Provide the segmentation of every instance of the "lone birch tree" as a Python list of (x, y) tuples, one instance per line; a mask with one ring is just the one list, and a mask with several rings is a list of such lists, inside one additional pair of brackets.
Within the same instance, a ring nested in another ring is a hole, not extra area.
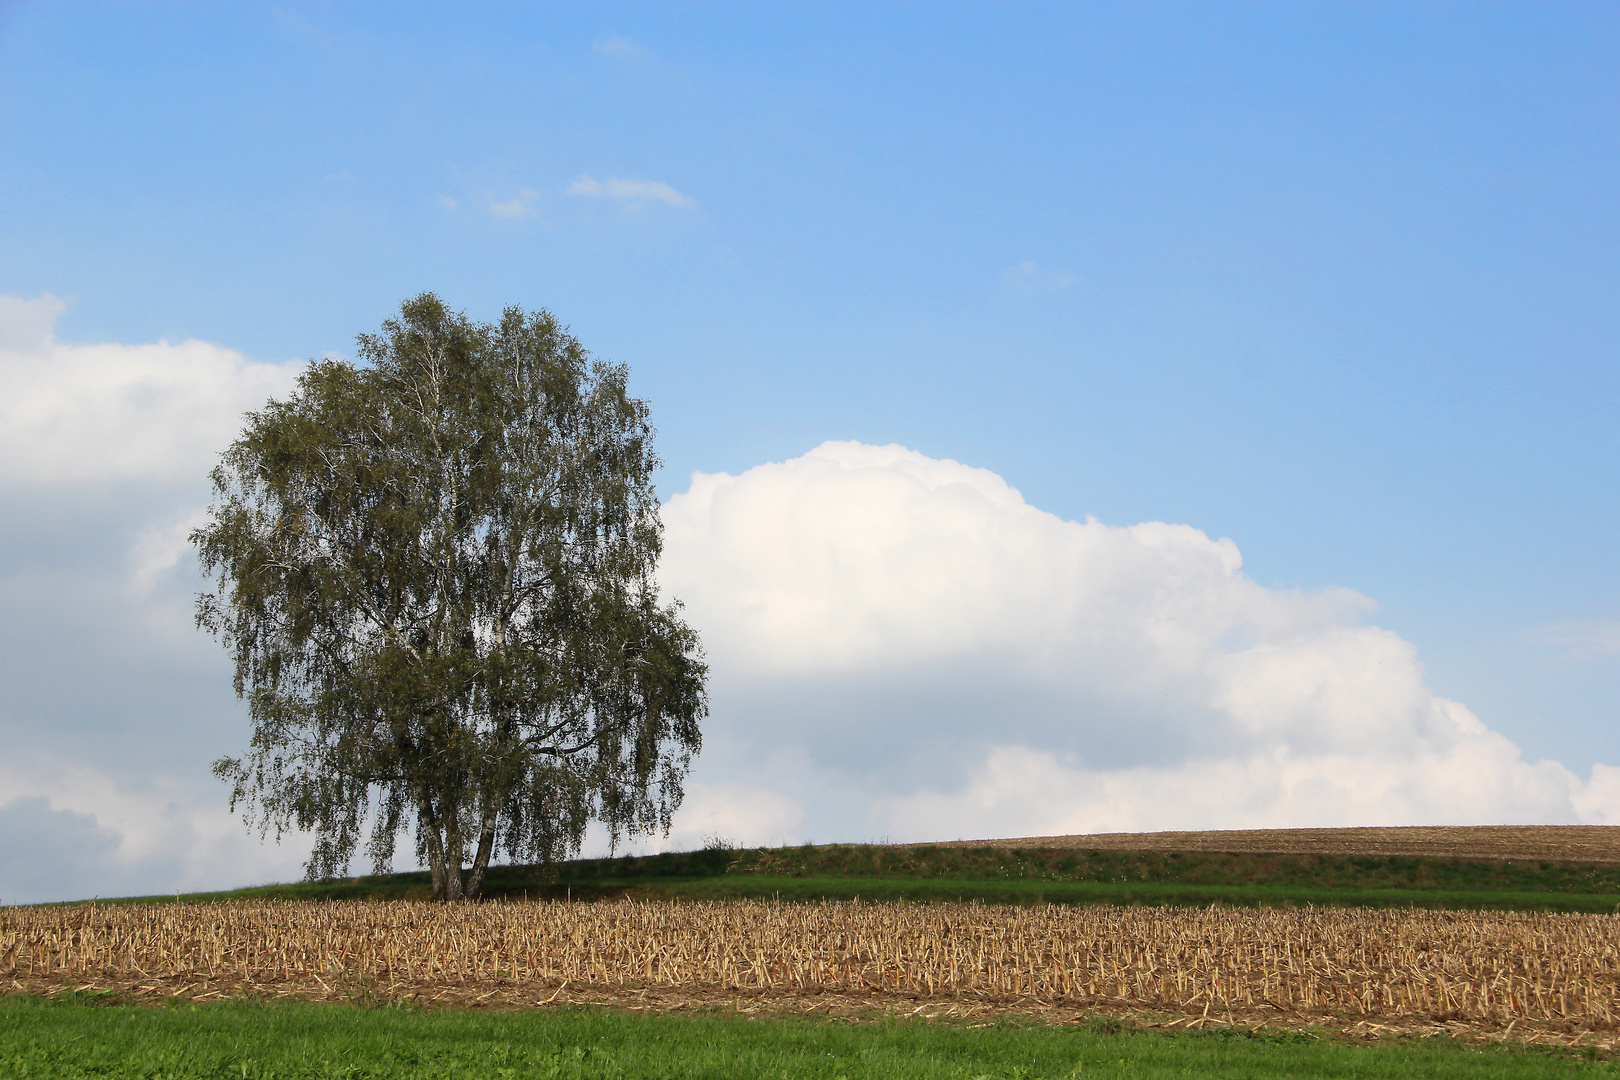
[(251, 827), (314, 832), (310, 878), (343, 874), (363, 837), (378, 868), (389, 865), (398, 835), (411, 832), (439, 900), (476, 899), (493, 855), (545, 862), (576, 853), (589, 821), (600, 820), (613, 838), (667, 831), (707, 710), (700, 642), (675, 603), (661, 603), (653, 575), (662, 546), (648, 405), (628, 394), (626, 368), (597, 361), (548, 313), (508, 308), (497, 325), (475, 324), (425, 293), (357, 344), (361, 366), (329, 358), (311, 364), (289, 397), (252, 414), (214, 471), (210, 518), (191, 538), (215, 589), (197, 597), (197, 623), (220, 639), (235, 659), (235, 690), (248, 704), (253, 734), (248, 752), (214, 763)]

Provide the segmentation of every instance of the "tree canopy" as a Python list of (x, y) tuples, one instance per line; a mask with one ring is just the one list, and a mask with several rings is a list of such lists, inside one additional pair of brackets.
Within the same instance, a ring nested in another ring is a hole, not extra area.
[(212, 474), (214, 498), (206, 524), (191, 536), (215, 589), (198, 597), (197, 622), (218, 637), (235, 658), (235, 690), (248, 704), (253, 736), (246, 755), (217, 760), (214, 772), (232, 785), (232, 803), (263, 831), (312, 830), (311, 878), (344, 873), (364, 834), (375, 865), (388, 866), (399, 834), (411, 831), (439, 899), (475, 898), (492, 855), (544, 862), (577, 852), (589, 821), (601, 820), (613, 838), (667, 831), (708, 709), (700, 642), (675, 603), (661, 603), (653, 577), (663, 538), (651, 476), (657, 466), (647, 403), (628, 395), (626, 367), (595, 360), (549, 313), (508, 308), (497, 325), (475, 323), (424, 293), (358, 343), (359, 365), (333, 359), (312, 362), (289, 397), (252, 414)]

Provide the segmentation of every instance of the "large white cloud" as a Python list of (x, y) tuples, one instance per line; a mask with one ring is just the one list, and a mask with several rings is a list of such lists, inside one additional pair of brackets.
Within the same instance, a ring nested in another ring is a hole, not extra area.
[(226, 655), (191, 626), (191, 597), (200, 584), (186, 538), (208, 500), (207, 472), (241, 425), (243, 413), (288, 392), (302, 364), (260, 364), (208, 342), (79, 345), (56, 341), (52, 329), (65, 304), (47, 295), (32, 300), (0, 296), (0, 482), (9, 510), (0, 520), (0, 687), (0, 899), (10, 902), (240, 884), (295, 874), (304, 846), (264, 847), (227, 812), (225, 789), (207, 773), (212, 758), (240, 747), (247, 730), (231, 693)]
[(52, 327), (66, 304), (47, 294), (34, 299), (0, 296), (0, 377), (7, 390), (0, 398), (0, 482), (33, 486), (127, 480), (196, 482), (240, 427), (242, 412), (262, 406), (269, 397), (287, 392), (299, 365), (255, 363), (228, 349), (192, 339), (180, 343), (72, 345), (55, 341)]
[(1366, 621), (1372, 602), (1345, 589), (1308, 593), (1262, 587), (1244, 574), (1237, 546), (1183, 525), (1070, 522), (1032, 507), (996, 474), (896, 447), (832, 441), (793, 461), (762, 465), (737, 476), (700, 474), (666, 505), (667, 546), (662, 579), (706, 636), (715, 671), (716, 727), (727, 767), (773, 777), (808, 808), (806, 826), (919, 839), (1149, 828), (1605, 820), (1620, 806), (1602, 766), (1590, 786), (1555, 762), (1532, 763), (1462, 706), (1427, 691), (1414, 646)]

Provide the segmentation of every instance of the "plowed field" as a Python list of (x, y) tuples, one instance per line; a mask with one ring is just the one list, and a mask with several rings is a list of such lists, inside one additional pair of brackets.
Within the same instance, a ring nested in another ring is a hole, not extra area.
[(1620, 864), (1620, 826), (1440, 826), (1227, 830), (1188, 832), (1110, 833), (980, 840), (915, 846), (977, 846), (1028, 849), (1067, 849), (1131, 851), (1390, 856)]

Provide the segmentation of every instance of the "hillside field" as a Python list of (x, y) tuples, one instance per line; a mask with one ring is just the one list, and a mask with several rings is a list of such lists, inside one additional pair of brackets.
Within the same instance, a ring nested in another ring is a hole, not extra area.
[[(1359, 830), (1048, 838), (934, 845), (806, 845), (580, 860), (551, 868), (497, 867), (488, 903), (436, 906), (421, 873), (241, 889), (233, 893), (0, 908), (0, 1075), (96, 1075), (109, 1023), (141, 1039), (158, 1030), (126, 1006), (165, 1003), (210, 1011), (244, 1047), (294, 1013), (240, 1011), (258, 1001), (265, 1009), (494, 1010), (512, 1018), (491, 1024), (567, 1027), (606, 1006), (610, 1012), (694, 1015), (719, 1030), (780, 1036), (784, 1047), (809, 1037), (806, 1018), (899, 1024), (931, 1046), (907, 1070), (880, 1064), (881, 1031), (847, 1039), (832, 1071), (785, 1068), (770, 1075), (1072, 1075), (1068, 1067), (947, 1069), (962, 1031), (1056, 1025), (1075, 1064), (1097, 1052), (1137, 1064), (1122, 1075), (1402, 1075), (1395, 1058), (1336, 1058), (1346, 1041), (1455, 1035), (1469, 1046), (1525, 1042), (1606, 1058), (1620, 1039), (1620, 856), (1608, 830)], [(1401, 1057), (1407, 1075), (1555, 1075), (1575, 1059)], [(639, 1027), (657, 1053), (687, 1054), (669, 1075), (728, 1075), (696, 1036), (681, 1050), (687, 1027)], [(539, 1075), (664, 1075), (548, 1057)], [(274, 1037), (257, 1050), (266, 1065), (239, 1075), (328, 1076), (279, 1059)], [(777, 1027), (725, 1029), (726, 1017), (756, 1017)], [(439, 1075), (396, 1068), (329, 1075)]]
[(1275, 853), (1301, 855), (1372, 856), (1566, 862), (1620, 865), (1620, 826), (1583, 825), (1497, 826), (1427, 826), (1312, 828), (1087, 834), (973, 841), (966, 846), (1083, 850), (1247, 853)]
[[(1620, 827), (1600, 826), (1265, 830), (1241, 832), (1114, 834), (905, 845), (841, 844), (769, 848), (710, 847), (700, 851), (572, 861), (554, 866), (496, 866), (486, 876), (485, 896), (494, 899), (770, 899), (1153, 905), (1322, 906), (1611, 913), (1620, 908)], [(431, 893), (428, 875), (418, 872), (258, 887), (187, 896), (187, 900), (264, 899), (424, 899)]]

